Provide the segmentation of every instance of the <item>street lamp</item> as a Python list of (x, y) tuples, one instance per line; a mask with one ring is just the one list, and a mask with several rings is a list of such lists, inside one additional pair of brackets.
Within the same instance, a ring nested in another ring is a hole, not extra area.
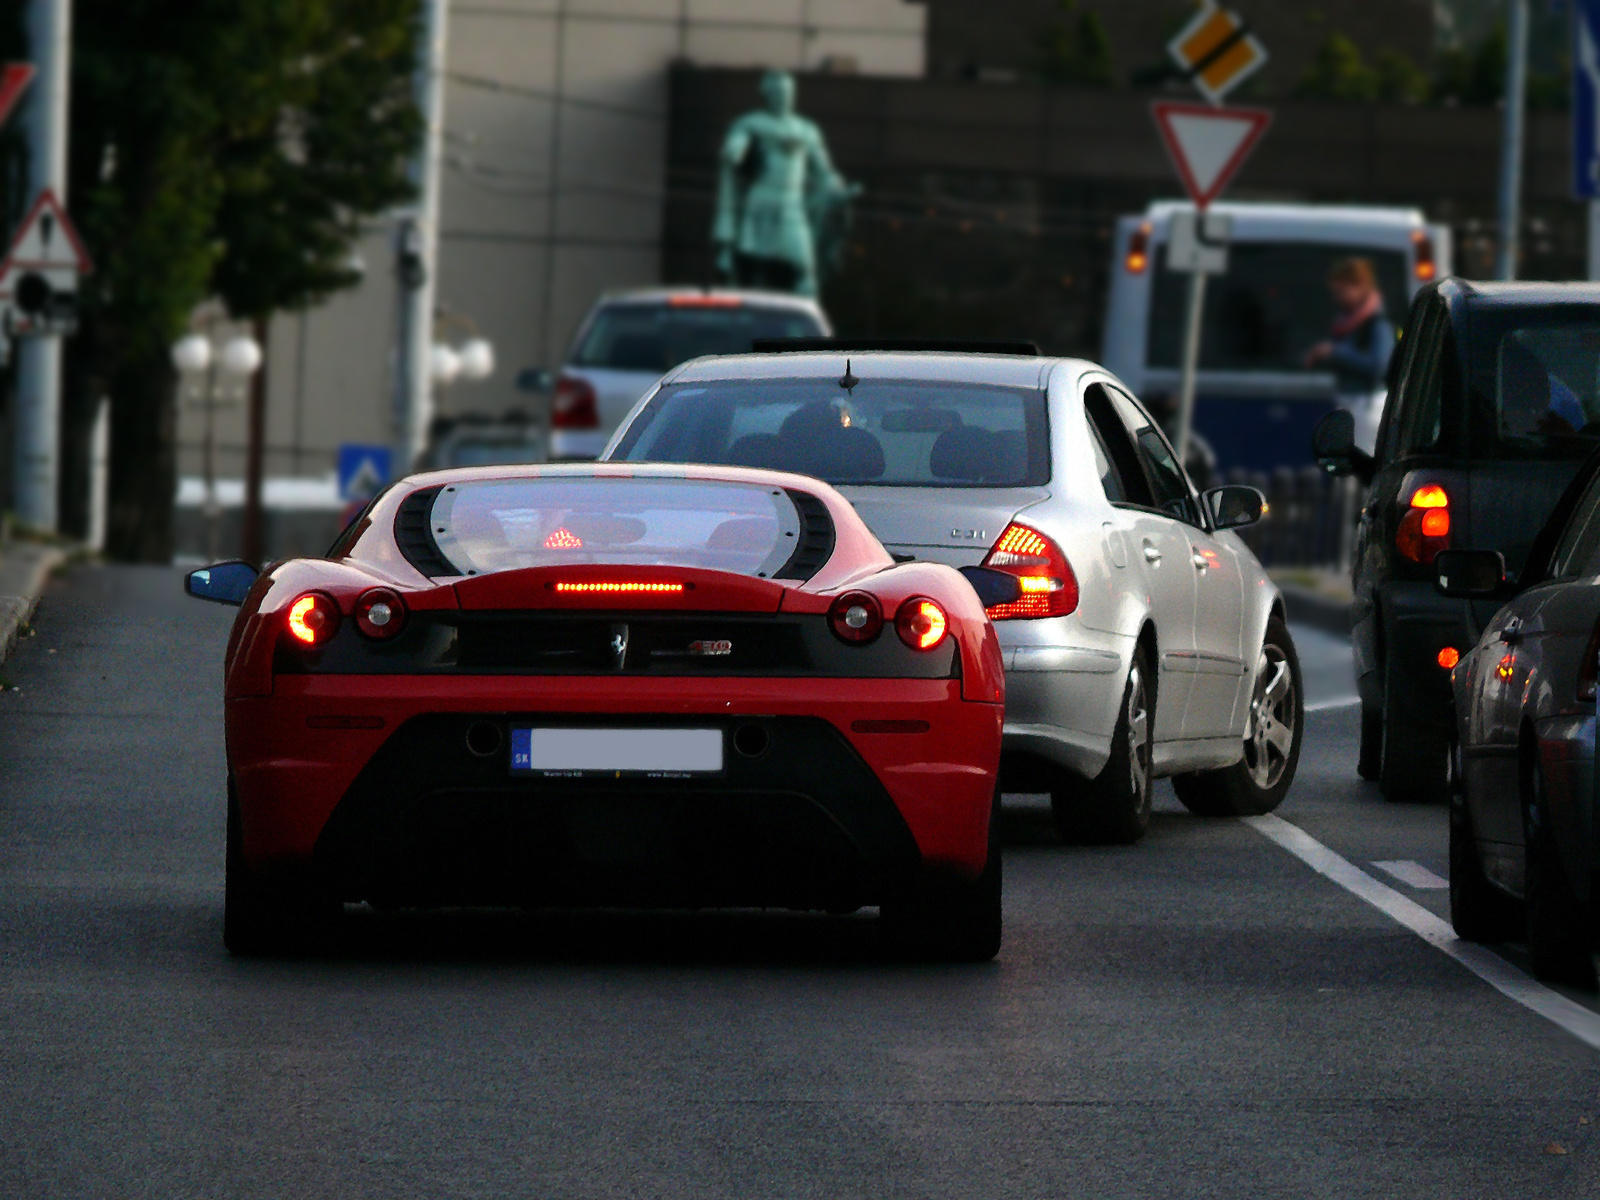
[(221, 347), (220, 362), (223, 372), (241, 379), (251, 376), (260, 368), (262, 361), (262, 353), (260, 345), (250, 336), (242, 335), (230, 339)]
[(441, 386), (448, 386), (461, 374), (463, 365), (460, 355), (449, 345), (442, 343), (435, 343), (431, 348), (429, 362), (430, 374), (433, 382)]
[(460, 373), (463, 380), (478, 381), (486, 379), (492, 375), (495, 367), (495, 358), (492, 344), (486, 339), (477, 336), (463, 343), (457, 352), (460, 364)]
[(215, 319), (205, 321), (206, 332), (191, 332), (172, 344), (170, 355), (172, 364), (203, 404), (205, 413), (203, 456), (205, 499), (202, 511), (206, 520), (207, 552), (212, 561), (219, 557), (220, 504), (217, 496), (215, 462), (215, 413), (219, 400), (225, 399), (229, 391), (259, 370), (262, 360), (261, 346), (250, 336), (234, 336), (216, 347), (208, 335)]

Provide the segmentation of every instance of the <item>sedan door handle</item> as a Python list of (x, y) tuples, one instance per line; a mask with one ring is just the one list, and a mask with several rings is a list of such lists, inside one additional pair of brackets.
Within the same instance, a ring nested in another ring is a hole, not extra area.
[(1162, 561), (1162, 556), (1159, 550), (1151, 543), (1145, 542), (1143, 545), (1143, 555), (1147, 563), (1153, 565), (1157, 565)]
[(1197, 570), (1204, 572), (1208, 570), (1210, 564), (1206, 558), (1198, 552), (1192, 553), (1192, 561)]

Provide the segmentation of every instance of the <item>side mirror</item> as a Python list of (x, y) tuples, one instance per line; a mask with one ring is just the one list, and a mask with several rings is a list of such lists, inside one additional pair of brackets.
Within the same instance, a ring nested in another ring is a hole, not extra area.
[(1445, 550), (1438, 553), (1434, 560), (1435, 582), (1438, 592), (1449, 597), (1467, 599), (1494, 599), (1502, 597), (1506, 591), (1505, 564), (1501, 552), (1482, 550)]
[(260, 574), (253, 566), (241, 560), (230, 560), (192, 571), (185, 577), (185, 589), (188, 594), (197, 598), (236, 606), (241, 604)]
[(1214, 525), (1218, 531), (1252, 525), (1260, 521), (1267, 511), (1268, 506), (1264, 495), (1256, 488), (1244, 485), (1227, 485), (1204, 493), (1203, 498), (1206, 503)]
[(523, 368), (516, 376), (515, 385), (517, 390), (528, 393), (542, 393), (551, 391), (554, 386), (554, 377), (552, 372), (546, 368)]
[(968, 566), (960, 568), (960, 572), (972, 586), (986, 609), (1015, 602), (1020, 599), (1022, 594), (1020, 581), (1016, 576), (989, 568)]
[(1324, 416), (1315, 426), (1312, 436), (1312, 452), (1321, 468), (1333, 476), (1354, 475), (1369, 483), (1376, 463), (1373, 458), (1355, 444), (1355, 423), (1353, 414), (1343, 409), (1335, 409)]

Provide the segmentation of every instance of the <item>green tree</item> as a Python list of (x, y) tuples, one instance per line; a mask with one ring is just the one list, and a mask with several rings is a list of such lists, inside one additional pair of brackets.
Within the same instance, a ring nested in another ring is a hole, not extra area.
[(1379, 73), (1364, 63), (1359, 49), (1353, 41), (1341, 34), (1332, 34), (1321, 46), (1306, 73), (1295, 87), (1293, 94), (1298, 97), (1317, 99), (1369, 101), (1377, 98), (1379, 91)]
[(79, 0), (75, 5), (72, 152), (72, 202), (98, 269), (85, 283), (83, 331), (68, 344), (68, 420), (101, 394), (112, 397), (112, 445), (108, 550), (115, 558), (164, 562), (171, 553), (171, 510), (176, 476), (174, 381), (167, 350), (199, 301), (218, 295), (235, 317), (263, 320), (276, 310), (301, 307), (355, 281), (345, 264), (362, 220), (409, 195), (404, 166), (421, 127), (411, 96), (418, 0)]
[(1373, 66), (1376, 79), (1376, 98), (1383, 101), (1414, 104), (1426, 101), (1432, 92), (1432, 82), (1425, 71), (1406, 55), (1391, 48), (1385, 48), (1374, 55)]
[(1109, 87), (1113, 82), (1113, 63), (1109, 38), (1101, 18), (1094, 12), (1077, 13), (1076, 0), (1059, 0), (1059, 17), (1047, 27), (1042, 37), (1041, 75), (1047, 82)]

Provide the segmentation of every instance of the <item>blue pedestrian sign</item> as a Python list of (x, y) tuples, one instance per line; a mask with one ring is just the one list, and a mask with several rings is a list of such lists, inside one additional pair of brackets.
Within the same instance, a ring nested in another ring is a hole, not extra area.
[(1600, 198), (1600, 0), (1574, 0), (1574, 21), (1573, 105), (1572, 109), (1574, 192), (1577, 197), (1588, 199)]
[(375, 495), (391, 478), (392, 453), (390, 447), (379, 445), (341, 444), (338, 453), (338, 488), (342, 499), (365, 501)]

